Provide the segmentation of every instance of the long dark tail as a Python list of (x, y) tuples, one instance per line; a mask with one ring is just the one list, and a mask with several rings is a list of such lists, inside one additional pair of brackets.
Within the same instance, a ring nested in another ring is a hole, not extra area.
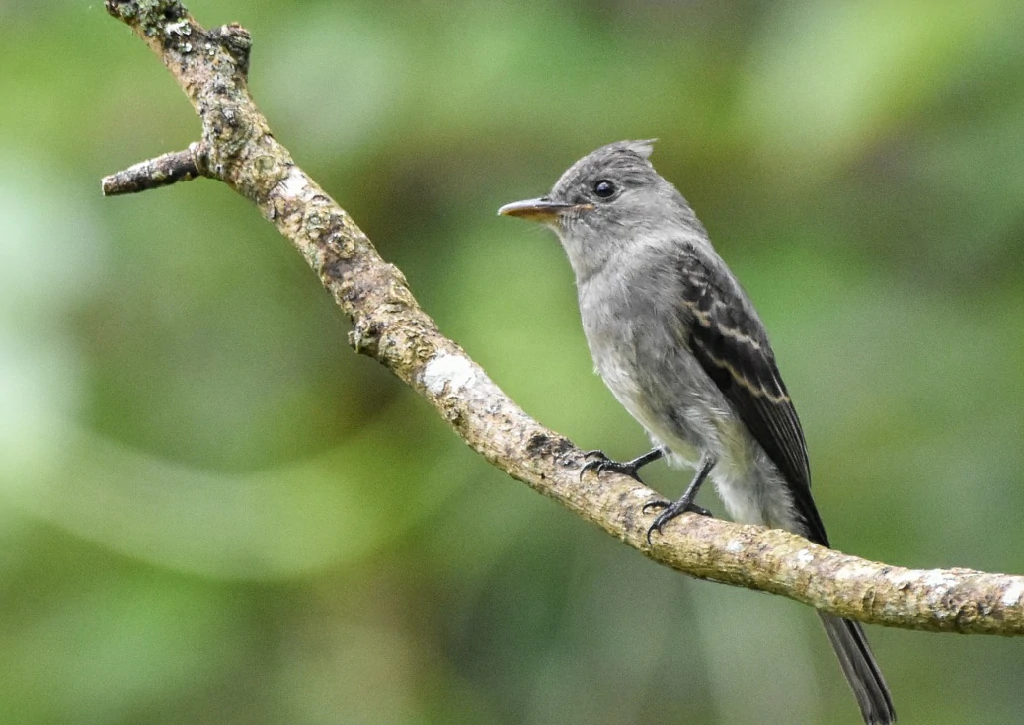
[(879, 667), (872, 653), (860, 624), (832, 615), (818, 612), (844, 673), (853, 691), (865, 722), (869, 725), (889, 725), (897, 720), (890, 692)]

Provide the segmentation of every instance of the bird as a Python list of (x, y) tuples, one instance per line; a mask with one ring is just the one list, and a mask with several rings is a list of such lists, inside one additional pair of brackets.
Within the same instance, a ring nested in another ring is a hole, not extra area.
[[(783, 529), (828, 548), (829, 539), (811, 493), (810, 467), (803, 429), (779, 369), (766, 330), (742, 285), (713, 247), (708, 234), (683, 195), (655, 170), (650, 160), (655, 140), (619, 141), (601, 147), (575, 162), (544, 196), (505, 204), (498, 214), (539, 222), (556, 233), (574, 272), (583, 327), (596, 370), (615, 398), (648, 433), (654, 449), (627, 462), (614, 461), (594, 450), (580, 472), (612, 470), (639, 478), (638, 469), (663, 457), (676, 467), (693, 467), (695, 474), (678, 501), (650, 501), (643, 510), (661, 509), (647, 533), (648, 540), (683, 512), (711, 515), (693, 501), (704, 480), (711, 480), (728, 513), (738, 522)], [(897, 721), (892, 696), (860, 624), (828, 613), (817, 612), (867, 725), (888, 725)]]

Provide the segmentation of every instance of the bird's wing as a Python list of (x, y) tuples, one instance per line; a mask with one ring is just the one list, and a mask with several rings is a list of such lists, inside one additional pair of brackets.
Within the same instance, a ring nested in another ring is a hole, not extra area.
[(723, 264), (716, 265), (695, 254), (685, 254), (681, 260), (682, 290), (681, 309), (690, 348), (704, 370), (734, 408), (752, 435), (782, 474), (789, 486), (796, 509), (807, 525), (809, 539), (828, 546), (827, 536), (810, 491), (810, 473), (805, 440), (798, 416), (779, 372), (765, 330), (739, 284)]

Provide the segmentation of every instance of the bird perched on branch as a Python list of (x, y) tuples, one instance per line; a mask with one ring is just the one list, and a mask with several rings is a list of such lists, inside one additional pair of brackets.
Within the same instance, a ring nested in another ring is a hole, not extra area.
[[(596, 451), (583, 470), (612, 470), (635, 476), (641, 467), (664, 456), (672, 463), (692, 466), (696, 473), (678, 501), (653, 501), (644, 507), (661, 509), (648, 531), (648, 540), (682, 512), (709, 513), (693, 502), (702, 483), (710, 478), (731, 516), (738, 521), (785, 529), (828, 547), (828, 537), (812, 497), (809, 463), (800, 421), (780, 374), (765, 329), (741, 285), (712, 246), (707, 233), (682, 195), (651, 164), (652, 141), (623, 141), (599, 148), (570, 167), (546, 196), (507, 204), (498, 213), (542, 222), (558, 235), (575, 273), (582, 321), (596, 369), (615, 397), (649, 433), (655, 449), (629, 462), (615, 462)], [(818, 613), (867, 724), (887, 725), (897, 720), (890, 693), (859, 624), (830, 614)]]

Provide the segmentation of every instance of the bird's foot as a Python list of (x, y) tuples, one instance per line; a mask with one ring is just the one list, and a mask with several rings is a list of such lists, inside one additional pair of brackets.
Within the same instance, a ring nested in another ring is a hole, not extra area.
[(638, 474), (640, 468), (662, 457), (664, 453), (659, 449), (655, 449), (630, 461), (622, 462), (611, 460), (601, 450), (592, 450), (584, 453), (584, 458), (589, 460), (580, 468), (580, 478), (589, 471), (601, 472), (610, 471), (623, 474), (643, 483)]
[(647, 537), (648, 545), (652, 544), (652, 534), (657, 531), (660, 535), (665, 524), (683, 513), (695, 513), (702, 516), (713, 517), (712, 513), (707, 509), (696, 504), (685, 498), (673, 502), (661, 499), (648, 502), (642, 508), (643, 513), (647, 513), (651, 509), (664, 509), (657, 517), (647, 531)]

